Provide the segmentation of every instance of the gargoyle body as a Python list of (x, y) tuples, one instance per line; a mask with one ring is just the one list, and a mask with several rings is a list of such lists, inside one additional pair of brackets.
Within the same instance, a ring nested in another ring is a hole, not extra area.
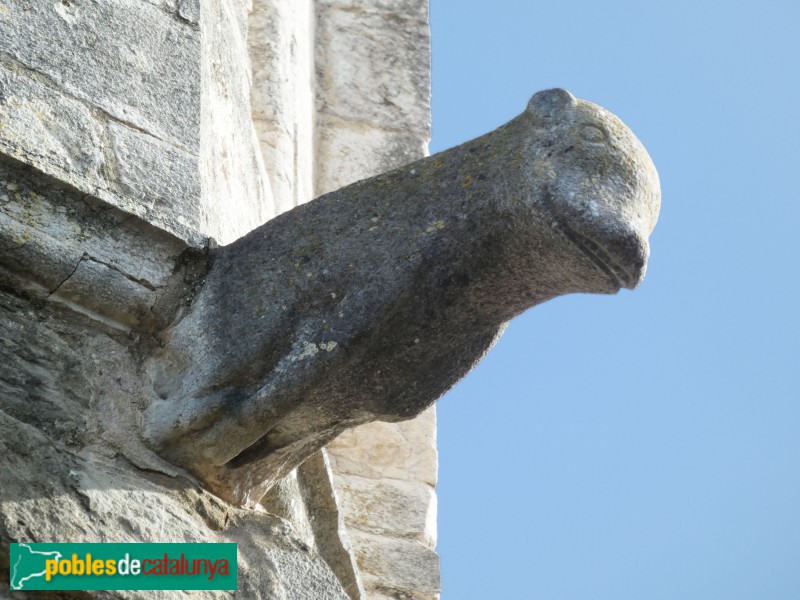
[(147, 414), (149, 439), (162, 453), (189, 469), (221, 496), (241, 504), (256, 502), (273, 483), (345, 429), (373, 420), (403, 420), (419, 414), (469, 371), (494, 343), (507, 321), (528, 308), (555, 297), (574, 292), (611, 293), (636, 286), (643, 278), (660, 201), (658, 175), (645, 149), (621, 121), (603, 109), (559, 89), (537, 93), (520, 116), (491, 133), (457, 147), (321, 197), (276, 218), (231, 245), (214, 249), (205, 281), (186, 313), (166, 331), (162, 351), (149, 363), (157, 396)]

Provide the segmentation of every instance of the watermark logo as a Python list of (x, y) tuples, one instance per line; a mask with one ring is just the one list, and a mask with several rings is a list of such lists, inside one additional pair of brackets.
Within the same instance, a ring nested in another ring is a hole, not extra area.
[(11, 543), (10, 548), (10, 590), (235, 590), (237, 581), (237, 545), (232, 543), (120, 543)]

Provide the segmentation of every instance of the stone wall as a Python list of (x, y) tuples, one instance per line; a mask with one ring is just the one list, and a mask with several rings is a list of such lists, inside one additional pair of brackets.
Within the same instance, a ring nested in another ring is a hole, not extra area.
[[(4, 2), (0, 11), (0, 83), (2, 132), (0, 150), (84, 191), (183, 237), (205, 229), (197, 203), (185, 200), (201, 196), (197, 174), (200, 149), (200, 32), (196, 12), (183, 1), (180, 8), (159, 1), (124, 0), (114, 3), (88, 0), (76, 3)], [(60, 48), (84, 48), (84, 52), (56, 51)]]
[(253, 82), (251, 96), (253, 104), (252, 116), (276, 201), (276, 214), (308, 201), (315, 196), (313, 183), (315, 158), (314, 141), (316, 114), (315, 110), (314, 37), (315, 8), (312, 0), (258, 0), (253, 3), (248, 22), (249, 31), (248, 40)]
[(202, 197), (197, 209), (203, 233), (213, 237), (223, 245), (234, 240), (276, 215), (277, 200), (271, 191), (252, 118), (251, 89), (251, 76), (248, 59), (248, 45), (249, 2), (245, 0), (216, 0), (212, 2), (200, 2), (201, 30), (201, 130), (200, 179), (202, 183)]
[[(72, 524), (72, 539), (88, 541), (110, 529), (120, 541), (158, 541), (159, 531), (117, 522), (113, 511), (124, 512), (127, 503), (162, 505), (173, 520), (161, 527), (177, 540), (189, 530), (191, 540), (242, 540), (242, 552), (257, 553), (258, 540), (274, 560), (260, 570), (254, 553), (245, 556), (246, 589), (258, 584), (261, 571), (278, 583), (274, 597), (304, 597), (304, 586), (327, 586), (327, 597), (342, 597), (330, 582), (333, 573), (351, 599), (436, 598), (439, 590), (438, 559), (435, 553), (435, 418), (433, 410), (402, 424), (374, 424), (351, 430), (285, 480), (263, 504), (293, 525), (289, 531), (262, 516), (233, 511), (234, 529), (191, 511), (200, 503), (217, 516), (228, 510), (215, 500), (157, 478), (141, 483), (142, 472), (177, 474), (131, 439), (123, 424), (145, 395), (133, 343), (171, 318), (159, 312), (172, 293), (186, 251), (200, 252), (207, 244), (231, 242), (268, 219), (324, 193), (423, 156), (429, 139), (429, 38), (426, 0), (221, 0), (209, 3), (192, 0), (75, 0), (52, 3), (6, 0), (0, 2), (0, 242), (0, 286), (13, 294), (3, 298), (5, 354), (23, 357), (14, 369), (45, 382), (34, 391), (10, 371), (2, 382), (3, 427), (20, 430), (19, 456), (45, 432), (59, 457), (32, 470), (52, 470), (53, 490)], [(47, 508), (34, 503), (47, 497), (22, 471), (4, 472), (5, 489), (32, 490), (24, 503), (0, 496), (6, 519), (43, 520)], [(52, 408), (65, 401), (82, 417), (64, 420), (54, 430), (45, 416), (23, 411), (27, 403), (46, 402)], [(0, 519), (0, 538), (37, 541), (53, 529), (22, 528)], [(10, 341), (11, 327), (23, 333), (32, 318), (43, 349), (25, 348), (25, 336)], [(73, 377), (77, 387), (58, 388), (62, 370), (92, 364)], [(7, 468), (25, 470), (25, 462), (6, 446)], [(127, 387), (119, 390), (108, 372), (116, 372)], [(26, 359), (32, 350), (53, 356)], [(118, 492), (104, 497), (110, 481)], [(78, 482), (58, 470), (79, 473)], [(201, 530), (213, 521), (214, 535)], [(95, 404), (108, 395), (108, 408)]]

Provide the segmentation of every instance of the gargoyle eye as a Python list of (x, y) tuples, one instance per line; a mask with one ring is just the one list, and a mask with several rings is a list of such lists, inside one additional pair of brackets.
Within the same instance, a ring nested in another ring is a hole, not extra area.
[(591, 143), (605, 143), (607, 139), (607, 136), (604, 130), (599, 127), (592, 125), (585, 125), (581, 130), (581, 136), (584, 141)]

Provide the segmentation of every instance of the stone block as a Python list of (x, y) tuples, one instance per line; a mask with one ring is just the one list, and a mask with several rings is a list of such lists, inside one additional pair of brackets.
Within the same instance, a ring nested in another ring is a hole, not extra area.
[(318, 87), (317, 108), (321, 114), (336, 116), (346, 120), (366, 122), (387, 129), (420, 132), (427, 136), (430, 130), (430, 75), (429, 52), (430, 36), (427, 24), (410, 21), (387, 19), (380, 15), (355, 12), (322, 6), (318, 10), (316, 24), (317, 43), (316, 66)]
[(435, 486), (437, 475), (438, 455), (436, 449), (436, 425), (435, 408), (431, 407), (414, 419), (397, 423), (374, 422), (346, 431), (329, 445), (331, 465), (335, 473), (354, 475), (375, 479), (384, 478), (423, 482)]
[(383, 15), (388, 18), (416, 20), (421, 23), (428, 23), (428, 0), (317, 0), (317, 4), (360, 13), (375, 13)]
[(131, 124), (155, 136), (197, 153), (199, 149), (200, 81), (200, 33), (198, 27), (176, 18), (153, 5), (139, 0), (82, 0), (71, 2), (14, 2), (7, 6), (8, 14), (3, 25), (4, 31), (0, 39), (0, 51), (47, 78), (66, 94), (97, 106), (117, 120)]
[(436, 496), (432, 487), (422, 482), (391, 480), (387, 479), (377, 480), (355, 476), (341, 475), (336, 477), (336, 488), (341, 500), (341, 509), (348, 527), (380, 535), (415, 539), (432, 549), (436, 544)]
[(363, 123), (328, 118), (321, 120), (318, 126), (317, 136), (318, 152), (325, 158), (318, 161), (316, 177), (316, 190), (319, 195), (338, 189), (359, 179), (366, 178), (424, 157), (427, 153), (427, 136), (419, 133), (380, 129)]
[(340, 501), (334, 489), (332, 473), (326, 451), (322, 449), (306, 460), (297, 470), (300, 485), (314, 535), (315, 549), (333, 571), (352, 600), (365, 600), (365, 594), (354, 556), (349, 536), (346, 531), (343, 516), (340, 509)]
[(296, 468), (275, 485), (264, 497), (261, 501), (261, 506), (268, 512), (285, 520), (291, 525), (294, 535), (308, 547), (314, 547), (314, 535), (298, 481)]
[(178, 7), (177, 5), (178, 14), (181, 18), (193, 24), (198, 25), (200, 20), (200, 0), (178, 0)]
[(129, 326), (138, 322), (154, 304), (158, 290), (167, 286), (180, 257), (187, 247), (180, 239), (55, 180), (41, 175), (40, 171), (7, 158), (0, 158), (0, 266), (19, 276), (16, 285), (41, 298), (76, 303)]
[(434, 551), (415, 540), (389, 538), (354, 531), (351, 533), (356, 549), (356, 557), (368, 595), (374, 590), (387, 595), (391, 594), (400, 597), (418, 600), (434, 597), (441, 590), (438, 555)]
[(241, 0), (222, 0), (201, 3), (202, 19), (202, 90), (201, 123), (203, 141), (200, 158), (202, 197), (198, 210), (203, 233), (214, 237), (223, 244), (231, 242), (273, 217), (276, 212), (251, 115), (249, 59), (246, 41), (247, 27), (247, 3)]
[(312, 598), (316, 600), (351, 600), (342, 588), (335, 576), (319, 558), (314, 556), (316, 560), (312, 561), (295, 551), (273, 546), (266, 549), (265, 554), (268, 561), (273, 565), (279, 581), (286, 582), (302, 582), (302, 586), (296, 585), (283, 585), (280, 595), (270, 595), (269, 599), (282, 600), (308, 600)]
[(81, 258), (81, 251), (26, 223), (31, 217), (29, 211), (17, 204), (8, 203), (0, 207), (0, 265), (23, 278), (22, 281), (3, 281), (25, 290), (29, 294), (42, 299), (47, 298), (73, 271)]
[(177, 225), (201, 231), (203, 225), (196, 208), (199, 203), (201, 191), (197, 156), (183, 151), (152, 136), (113, 122), (109, 126), (112, 150), (116, 158), (117, 174), (116, 180), (121, 192), (133, 200), (147, 211), (149, 221), (162, 225), (169, 230), (174, 230)]
[(260, 0), (254, 4), (248, 20), (248, 42), (252, 72), (251, 98), (253, 103), (253, 118), (266, 168), (269, 174), (276, 210), (279, 213), (313, 199), (314, 135), (314, 110), (315, 94), (314, 69), (313, 2), (309, 0)]
[(84, 255), (69, 277), (49, 296), (51, 300), (63, 300), (69, 304), (76, 303), (80, 306), (128, 327), (132, 327), (145, 319), (156, 300), (155, 291), (131, 279), (111, 265), (103, 263)]
[[(102, 150), (106, 143), (103, 120), (98, 111), (54, 88), (33, 72), (15, 64), (0, 63), (0, 152), (20, 160), (49, 175), (56, 177), (85, 191), (96, 194), (107, 186), (105, 175), (106, 164)], [(7, 42), (7, 35), (2, 35), (0, 39)]]

